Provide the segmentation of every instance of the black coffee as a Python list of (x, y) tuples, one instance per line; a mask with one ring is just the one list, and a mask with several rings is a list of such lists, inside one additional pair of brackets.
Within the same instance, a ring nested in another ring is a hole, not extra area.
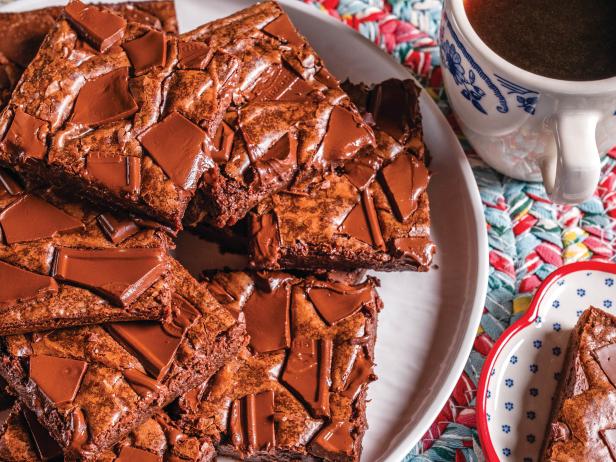
[(467, 15), (474, 29), (487, 45), (506, 60), (528, 71), (548, 77), (567, 80), (596, 80), (616, 76), (616, 0), (464, 0)]

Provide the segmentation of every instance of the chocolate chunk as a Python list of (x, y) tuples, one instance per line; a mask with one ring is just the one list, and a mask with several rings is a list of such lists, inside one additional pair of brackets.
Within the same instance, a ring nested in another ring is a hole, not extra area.
[(416, 99), (415, 93), (407, 91), (404, 81), (394, 79), (390, 79), (376, 86), (371, 93), (368, 107), (368, 111), (372, 116), (378, 128), (384, 131), (400, 143), (404, 144), (410, 135), (414, 125), (412, 112), (417, 102), (410, 101), (410, 98)]
[(185, 190), (193, 190), (197, 184), (206, 167), (205, 163), (204, 146), (206, 135), (202, 129), (177, 112), (173, 112), (162, 121), (151, 128), (142, 136), (141, 142), (145, 148), (161, 167), (167, 176), (178, 186)]
[(282, 14), (264, 27), (263, 31), (290, 45), (300, 47), (304, 46), (304, 40), (298, 33), (286, 14)]
[(280, 246), (280, 239), (278, 235), (278, 231), (276, 219), (273, 213), (269, 213), (264, 215), (253, 215), (251, 222), (251, 233), (254, 239), (254, 261), (259, 263), (263, 262), (265, 266), (273, 265), (277, 260)]
[(370, 233), (372, 237), (373, 245), (384, 251), (385, 249), (385, 245), (382, 234), (375, 206), (374, 205), (374, 200), (371, 195), (369, 190), (365, 189), (361, 194), (362, 198), (362, 203), (367, 221), (370, 229)]
[(226, 305), (235, 301), (235, 298), (227, 291), (225, 289), (221, 284), (216, 281), (210, 281), (207, 286), (209, 290), (219, 303)]
[(302, 102), (309, 93), (315, 89), (286, 65), (275, 65), (262, 77), (259, 80), (251, 92), (253, 96), (252, 102), (271, 101)]
[(71, 420), (72, 438), (70, 444), (70, 448), (75, 450), (79, 450), (86, 442), (88, 438), (88, 429), (86, 420), (82, 410), (80, 407), (77, 407), (72, 410), (71, 415)]
[(307, 291), (307, 295), (320, 315), (328, 325), (332, 325), (354, 314), (365, 304), (373, 301), (372, 287), (368, 284), (358, 287), (353, 287), (345, 284), (337, 283), (316, 282)]
[(0, 291), (0, 305), (12, 305), (18, 300), (34, 298), (57, 292), (58, 288), (57, 284), (51, 277), (44, 275), (40, 275), (17, 267), (4, 262), (0, 261)]
[(329, 396), (331, 381), (332, 350), (333, 344), (331, 339), (313, 339), (305, 337), (298, 337), (293, 339), (285, 364), (281, 379), (284, 384), (297, 393), (307, 406), (314, 417), (320, 417), (329, 416)]
[(61, 448), (57, 442), (53, 439), (49, 433), (38, 421), (34, 413), (22, 406), (22, 414), (26, 422), (38, 454), (42, 461), (50, 461), (57, 458), (60, 459), (63, 453)]
[(214, 162), (221, 163), (228, 161), (233, 148), (235, 133), (233, 129), (228, 124), (223, 121), (218, 129), (212, 142), (214, 148), (209, 152)]
[(424, 164), (420, 162), (413, 156), (400, 155), (391, 163), (382, 169), (383, 186), (392, 207), (399, 221), (406, 222), (417, 208), (417, 201), (419, 197), (427, 188), (429, 177), (428, 171)]
[(324, 66), (315, 74), (315, 79), (326, 86), (330, 89), (334, 89), (339, 87), (339, 82)]
[(86, 165), (86, 177), (101, 183), (106, 187), (115, 192), (124, 192), (132, 195), (139, 194), (141, 186), (141, 159), (137, 157), (127, 156), (113, 156), (97, 153), (90, 153), (87, 158)]
[(607, 446), (613, 461), (616, 461), (616, 429), (604, 429), (599, 432), (603, 440)]
[(161, 462), (163, 458), (151, 452), (129, 446), (124, 446), (121, 451), (119, 455), (115, 460), (115, 462)]
[(367, 384), (370, 380), (374, 380), (373, 365), (369, 358), (361, 351), (357, 356), (353, 365), (353, 367), (346, 381), (346, 386), (340, 394), (354, 401), (362, 386), (362, 385)]
[(45, 355), (36, 355), (29, 358), (29, 378), (33, 380), (48, 399), (57, 405), (67, 404), (73, 401), (79, 389), (83, 377), (86, 371), (88, 364), (84, 361)]
[(294, 172), (297, 165), (297, 151), (298, 145), (296, 132), (292, 130), (273, 145), (268, 152), (255, 162), (254, 166), (260, 178), (263, 183), (271, 183), (274, 179), (283, 180), (288, 177)]
[(609, 344), (594, 351), (595, 357), (599, 364), (599, 365), (613, 386), (616, 386), (616, 344)]
[(0, 222), (6, 243), (11, 244), (22, 242), (33, 241), (52, 237), (57, 233), (77, 230), (83, 228), (82, 222), (36, 196), (27, 194), (13, 203), (0, 214)]
[(161, 387), (158, 382), (138, 370), (133, 368), (130, 368), (123, 371), (123, 374), (126, 380), (137, 394), (142, 397), (146, 397), (153, 393), (158, 393), (161, 391)]
[(193, 42), (186, 42), (180, 41), (178, 44), (178, 67), (181, 69), (194, 69), (201, 70), (206, 68), (213, 56), (213, 52), (211, 48), (204, 43), (195, 41)]
[(346, 177), (360, 191), (364, 190), (374, 179), (381, 165), (381, 159), (374, 155), (362, 155), (345, 164), (344, 168)]
[(332, 111), (329, 121), (328, 128), (318, 153), (319, 157), (327, 162), (347, 160), (354, 155), (363, 147), (372, 143), (373, 139), (372, 135), (363, 124), (359, 116), (340, 106), (336, 106)]
[(340, 227), (340, 232), (356, 238), (368, 244), (372, 245), (381, 249), (385, 249), (385, 246), (373, 199), (367, 189), (361, 192), (361, 201), (355, 205)]
[(136, 322), (114, 323), (107, 326), (110, 333), (118, 342), (124, 345), (126, 349), (136, 355), (142, 363), (147, 372), (158, 381), (162, 380), (166, 374), (172, 362), (181, 341), (181, 337), (170, 335), (164, 330), (160, 322), (155, 322), (143, 321), (141, 322)]
[(178, 233), (178, 230), (173, 229), (158, 222), (154, 220), (151, 220), (138, 217), (134, 217), (134, 220), (137, 225), (142, 228), (163, 231), (167, 234), (173, 237), (177, 237)]
[(112, 302), (122, 306), (129, 305), (154, 283), (167, 269), (167, 260), (163, 249), (153, 248), (109, 249), (97, 250), (58, 248), (56, 253), (53, 265), (52, 275), (59, 280), (73, 283), (84, 286), (100, 293)]
[[(23, 192), (23, 188), (19, 184), (7, 171), (0, 169), (0, 184), (4, 190), (7, 195), (11, 196), (15, 196)], [(0, 198), (2, 195), (0, 193)]]
[(229, 424), (232, 443), (241, 453), (259, 451), (270, 451), (276, 446), (274, 419), (274, 391), (269, 390), (256, 394), (248, 395), (232, 403)]
[(268, 292), (259, 289), (255, 290), (247, 301), (244, 309), (247, 331), (250, 336), (250, 344), (255, 352), (262, 353), (280, 350), (290, 346), (290, 330), (289, 319), (290, 297), (290, 288), (288, 284), (282, 284), (273, 290)]
[(9, 129), (2, 143), (2, 147), (15, 156), (22, 156), (43, 159), (47, 153), (46, 138), (48, 130), (48, 126), (46, 122), (30, 115), (20, 109), (17, 109)]
[(129, 91), (128, 84), (128, 68), (123, 67), (104, 74), (89, 81), (82, 87), (76, 100), (71, 121), (72, 123), (90, 126), (96, 126), (127, 118), (138, 112), (138, 105)]
[(105, 213), (97, 216), (97, 222), (109, 240), (115, 244), (119, 244), (139, 232), (140, 228), (132, 219), (119, 219), (109, 213)]
[(355, 238), (369, 245), (373, 245), (373, 240), (364, 210), (364, 208), (361, 199), (352, 209), (343, 222), (339, 229), (342, 233)]
[[(163, 379), (172, 363), (173, 359), (185, 333), (200, 316), (200, 312), (185, 299), (177, 294), (174, 294), (172, 306), (174, 311), (171, 320), (163, 322), (125, 322), (108, 324), (107, 329), (111, 335), (129, 351), (139, 358), (147, 372), (159, 382)], [(152, 391), (155, 387), (151, 382), (147, 383), (141, 378), (137, 378), (136, 373), (128, 372), (134, 385)]]
[(401, 256), (407, 258), (422, 265), (427, 265), (431, 262), (435, 249), (434, 243), (427, 237), (410, 237), (408, 238), (398, 238), (393, 240), (393, 245), (396, 256)]
[(136, 72), (141, 72), (159, 66), (165, 66), (167, 54), (167, 39), (165, 33), (153, 30), (151, 30), (140, 38), (124, 43), (122, 46), (129, 58)]
[(123, 38), (127, 22), (121, 17), (112, 13), (91, 5), (85, 5), (78, 0), (69, 3), (65, 8), (65, 13), (67, 17), (73, 25), (83, 36), (87, 40), (93, 44), (100, 52), (104, 52)]
[(330, 454), (343, 454), (351, 456), (354, 450), (354, 440), (351, 433), (353, 428), (351, 424), (347, 421), (333, 420), (320, 431), (312, 442), (311, 445), (316, 454), (320, 456), (325, 457)]

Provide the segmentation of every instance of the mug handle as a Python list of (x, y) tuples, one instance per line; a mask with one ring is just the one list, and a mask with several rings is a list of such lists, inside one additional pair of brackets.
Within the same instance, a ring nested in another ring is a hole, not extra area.
[(555, 116), (553, 129), (555, 134), (556, 145), (554, 152), (545, 159), (541, 167), (543, 180), (547, 193), (553, 202), (563, 204), (578, 204), (590, 198), (596, 189), (600, 177), (601, 163), (596, 141), (595, 133), (600, 114), (584, 111), (566, 110)]

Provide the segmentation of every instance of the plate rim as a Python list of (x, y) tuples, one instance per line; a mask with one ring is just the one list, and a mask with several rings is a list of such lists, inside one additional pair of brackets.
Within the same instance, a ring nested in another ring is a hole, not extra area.
[[(392, 443), (378, 460), (384, 461), (401, 462), (417, 444), (433, 423), (451, 395), (463, 372), (473, 347), (483, 312), (488, 288), (489, 262), (489, 249), (487, 231), (481, 196), (468, 158), (464, 152), (459, 140), (445, 116), (426, 90), (406, 67), (395, 60), (376, 45), (358, 32), (314, 7), (297, 0), (277, 0), (284, 6), (300, 10), (315, 20), (321, 21), (339, 31), (352, 31), (358, 39), (384, 55), (402, 72), (417, 83), (421, 88), (420, 100), (421, 108), (429, 111), (455, 148), (451, 154), (456, 161), (467, 190), (472, 219), (477, 248), (476, 256), (478, 265), (475, 281), (476, 289), (471, 300), (466, 303), (469, 308), (466, 328), (451, 362), (451, 366), (446, 377), (436, 388), (432, 402), (415, 424), (410, 429), (410, 422), (406, 421), (406, 426), (394, 436)], [(24, 11), (67, 2), (59, 0), (17, 0), (0, 6), (0, 12)], [(180, 8), (182, 0), (175, 0), (176, 9)], [(14, 5), (19, 5), (18, 10), (13, 9)], [(114, 2), (122, 0), (110, 0)]]
[(477, 427), (481, 446), (488, 462), (500, 462), (501, 460), (494, 447), (490, 434), (487, 417), (487, 391), (492, 376), (490, 372), (494, 367), (506, 345), (519, 333), (534, 324), (539, 312), (541, 304), (547, 292), (553, 284), (563, 277), (576, 272), (598, 271), (616, 274), (616, 264), (611, 262), (593, 261), (582, 261), (563, 265), (550, 274), (540, 285), (535, 293), (527, 310), (522, 317), (503, 332), (490, 351), (483, 366), (478, 387), (476, 408), (477, 414)]

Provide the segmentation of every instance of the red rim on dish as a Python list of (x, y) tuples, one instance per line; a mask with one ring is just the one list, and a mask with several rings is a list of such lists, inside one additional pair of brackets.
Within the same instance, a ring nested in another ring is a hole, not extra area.
[(563, 266), (556, 270), (542, 282), (534, 296), (526, 313), (503, 333), (496, 342), (487, 357), (482, 370), (479, 382), (477, 396), (477, 426), (482, 448), (487, 461), (492, 462), (497, 462), (501, 460), (497, 454), (490, 436), (486, 411), (487, 392), (491, 377), (490, 372), (504, 347), (515, 334), (533, 324), (538, 314), (541, 303), (548, 288), (559, 279), (569, 274), (580, 271), (601, 271), (616, 274), (616, 264), (611, 263), (590, 261), (574, 263)]

